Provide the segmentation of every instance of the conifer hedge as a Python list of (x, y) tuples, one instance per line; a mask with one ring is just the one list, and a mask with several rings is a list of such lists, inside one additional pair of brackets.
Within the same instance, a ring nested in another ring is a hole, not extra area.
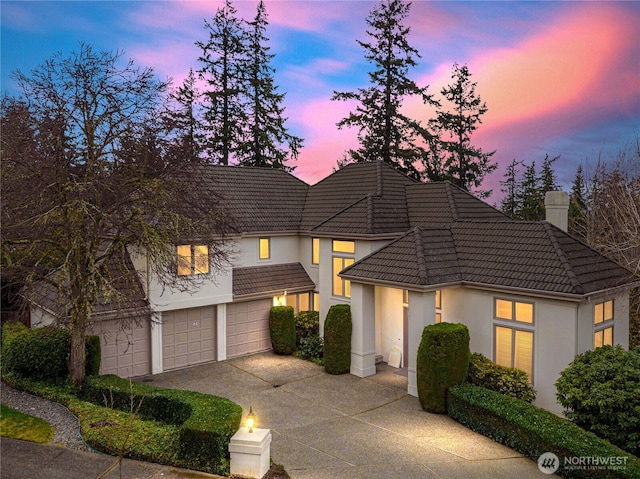
[(446, 413), (446, 390), (451, 386), (464, 382), (468, 373), (470, 358), (470, 351), (469, 347), (470, 337), (466, 325), (455, 323), (440, 323), (428, 326), (424, 328), (421, 341), (417, 355), (417, 387), (419, 400), (424, 410), (434, 413)]
[(294, 310), (291, 306), (275, 306), (271, 308), (269, 318), (269, 328), (272, 347), (275, 353), (281, 355), (292, 355), (296, 348), (296, 330)]
[(350, 306), (346, 304), (340, 304), (331, 306), (326, 318), (324, 328), (324, 355), (325, 371), (330, 374), (344, 374), (350, 372), (351, 358), (351, 347), (352, 325)]

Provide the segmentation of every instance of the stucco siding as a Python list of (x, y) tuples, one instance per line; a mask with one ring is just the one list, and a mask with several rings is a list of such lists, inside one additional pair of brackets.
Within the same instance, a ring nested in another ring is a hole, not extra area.
[(387, 362), (389, 358), (389, 354), (392, 348), (396, 347), (403, 351), (403, 321), (402, 290), (400, 289), (383, 287), (375, 287), (376, 310), (375, 314), (376, 320), (376, 355), (383, 355), (383, 361)]

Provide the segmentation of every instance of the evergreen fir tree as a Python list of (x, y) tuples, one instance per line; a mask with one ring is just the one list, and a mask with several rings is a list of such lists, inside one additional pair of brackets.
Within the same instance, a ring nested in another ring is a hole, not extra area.
[(540, 175), (540, 183), (541, 191), (543, 199), (546, 192), (553, 191), (557, 190), (559, 188), (555, 172), (552, 167), (554, 162), (558, 160), (561, 157), (559, 155), (551, 159), (547, 153), (544, 158)]
[(569, 208), (568, 219), (568, 232), (579, 239), (586, 240), (586, 202), (585, 198), (586, 192), (584, 175), (582, 165), (579, 165), (571, 188)]
[(523, 175), (519, 194), (517, 196), (519, 207), (516, 211), (515, 217), (522, 220), (535, 221), (543, 219), (542, 199), (541, 195), (540, 180), (535, 167), (535, 162), (532, 162), (531, 165), (527, 166)]
[[(482, 121), (482, 117), (487, 111), (487, 106), (476, 93), (476, 83), (470, 81), (471, 75), (466, 65), (460, 66), (456, 62), (453, 66), (452, 78), (454, 82), (442, 89), (441, 93), (451, 106), (451, 111), (445, 110), (442, 106), (438, 108), (436, 119), (430, 121), (430, 125), (438, 136), (438, 151), (443, 154), (427, 154), (425, 164), (436, 163), (442, 164), (445, 178), (467, 191), (480, 186), (485, 176), (496, 170), (497, 164), (490, 163), (491, 156), (496, 152), (484, 153), (481, 148), (472, 146), (470, 142), (471, 135)], [(475, 191), (481, 197), (488, 197), (492, 191)]]
[(410, 28), (403, 25), (403, 20), (408, 16), (411, 4), (396, 0), (381, 0), (377, 7), (371, 11), (366, 21), (370, 28), (367, 32), (371, 42), (357, 41), (365, 51), (365, 59), (374, 66), (373, 71), (369, 72), (370, 86), (353, 92), (335, 92), (331, 100), (348, 101), (354, 100), (360, 104), (348, 116), (337, 123), (338, 128), (353, 127), (358, 129), (359, 148), (349, 150), (347, 154), (350, 161), (356, 162), (381, 160), (408, 175), (417, 178), (421, 176), (415, 164), (421, 157), (422, 150), (416, 143), (418, 137), (430, 137), (425, 129), (420, 126), (419, 122), (408, 117), (401, 112), (402, 100), (409, 96), (418, 96), (426, 104), (437, 104), (427, 92), (427, 87), (421, 88), (407, 76), (410, 68), (416, 66), (416, 58), (420, 57), (419, 52), (408, 44)]
[(504, 176), (505, 180), (501, 181), (500, 183), (502, 187), (501, 192), (505, 194), (505, 195), (501, 203), (501, 211), (513, 218), (515, 218), (520, 206), (520, 198), (518, 197), (518, 193), (520, 186), (519, 179), (519, 173), (517, 167), (523, 163), (513, 159), (511, 163), (507, 166), (507, 170)]
[(192, 68), (183, 84), (170, 94), (170, 98), (175, 103), (175, 107), (168, 109), (163, 118), (168, 130), (174, 132), (171, 144), (171, 151), (167, 153), (172, 157), (181, 156), (189, 162), (199, 162), (203, 149), (204, 135), (202, 129), (202, 125), (198, 118), (197, 112), (199, 93), (195, 85), (196, 80), (194, 72)]
[(247, 121), (241, 98), (244, 82), (244, 73), (247, 67), (246, 60), (246, 49), (247, 35), (243, 21), (236, 17), (236, 11), (230, 0), (226, 0), (224, 7), (219, 8), (211, 23), (205, 21), (205, 27), (209, 34), (208, 42), (196, 42), (202, 51), (199, 60), (201, 67), (198, 73), (206, 83), (207, 89), (203, 92), (205, 100), (204, 125), (207, 132), (206, 150), (212, 163), (228, 164), (242, 136), (242, 125)]
[(249, 31), (247, 47), (247, 60), (245, 90), (245, 112), (246, 118), (242, 141), (238, 145), (237, 152), (238, 164), (244, 166), (279, 168), (290, 171), (296, 168), (284, 164), (288, 161), (297, 159), (298, 151), (302, 144), (302, 139), (288, 133), (283, 115), (285, 108), (281, 105), (286, 94), (277, 92), (278, 87), (274, 83), (274, 68), (269, 64), (275, 55), (269, 53), (270, 48), (265, 43), (269, 40), (265, 35), (268, 22), (264, 1), (260, 1), (254, 21), (249, 23)]

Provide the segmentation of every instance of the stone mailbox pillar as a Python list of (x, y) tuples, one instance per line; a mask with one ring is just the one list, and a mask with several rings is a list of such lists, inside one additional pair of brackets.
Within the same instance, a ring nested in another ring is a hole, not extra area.
[(254, 428), (250, 434), (248, 427), (241, 427), (232, 437), (229, 444), (230, 457), (231, 461), (230, 466), (230, 474), (251, 478), (261, 479), (267, 473), (270, 468), (270, 445), (272, 437), (270, 429), (264, 429)]

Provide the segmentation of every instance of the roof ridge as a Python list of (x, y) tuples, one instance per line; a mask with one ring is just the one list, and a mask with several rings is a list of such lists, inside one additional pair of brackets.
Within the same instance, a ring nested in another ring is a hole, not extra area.
[(309, 232), (317, 228), (327, 223), (340, 215), (354, 206), (371, 196), (371, 194), (367, 194), (350, 204), (338, 211), (336, 213), (310, 228)]
[(446, 184), (445, 188), (447, 196), (447, 200), (448, 200), (454, 222), (458, 220), (460, 218), (459, 217), (455, 201), (453, 197), (453, 194), (450, 188), (450, 186), (454, 186), (449, 182), (444, 183)]
[(546, 232), (567, 275), (573, 287), (578, 294), (585, 294), (585, 290), (569, 262), (569, 261), (559, 244), (555, 235), (556, 230), (561, 231), (546, 221), (541, 221), (542, 224)]
[(414, 230), (415, 241), (417, 261), (419, 275), (421, 284), (426, 284), (428, 279), (427, 268), (424, 256), (424, 246), (422, 243), (421, 231), (419, 227), (415, 227)]

